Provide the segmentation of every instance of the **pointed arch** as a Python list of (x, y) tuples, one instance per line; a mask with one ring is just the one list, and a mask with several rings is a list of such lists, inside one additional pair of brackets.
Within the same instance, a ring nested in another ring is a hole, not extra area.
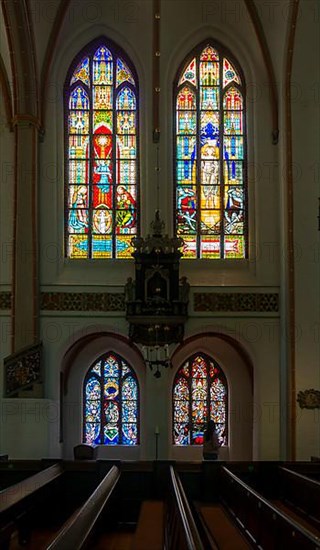
[(174, 86), (175, 132), (175, 205), (175, 233), (184, 239), (184, 259), (242, 259), (248, 256), (248, 214), (246, 172), (245, 82), (242, 71), (232, 54), (219, 44), (210, 40), (206, 40), (194, 49), (182, 63), (177, 73)]
[(98, 359), (90, 368), (85, 376), (83, 388), (83, 442), (91, 444), (114, 445), (139, 445), (140, 430), (139, 425), (139, 385), (134, 369), (118, 354), (110, 350)]
[(66, 187), (65, 226), (65, 255), (71, 258), (127, 259), (131, 257), (132, 247), (131, 238), (139, 233), (139, 223), (138, 140), (139, 136), (138, 121), (138, 81), (135, 69), (125, 52), (110, 40), (102, 36), (82, 50), (73, 61), (69, 69), (64, 87), (65, 103), (65, 177)]
[(204, 353), (198, 352), (189, 357), (178, 370), (174, 378), (172, 399), (173, 421), (173, 428), (172, 432), (174, 445), (202, 445), (205, 426), (210, 419), (215, 421), (220, 443), (224, 445), (228, 445), (228, 387), (225, 374), (216, 361)]

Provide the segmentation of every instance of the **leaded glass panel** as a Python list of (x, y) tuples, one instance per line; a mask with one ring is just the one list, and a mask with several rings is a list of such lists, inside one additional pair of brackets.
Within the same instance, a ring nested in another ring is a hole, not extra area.
[(228, 409), (228, 395), (227, 382), (224, 374), (219, 365), (205, 354), (199, 353), (192, 356), (178, 371), (175, 377), (173, 387), (173, 444), (178, 445), (202, 445), (204, 430), (209, 419), (213, 419), (216, 423), (216, 428), (222, 444), (227, 444), (228, 438), (228, 427), (227, 423)]
[[(130, 61), (113, 44), (100, 43), (88, 49), (70, 68), (65, 87), (66, 115), (65, 120), (66, 172), (66, 255), (71, 258), (98, 258), (102, 259), (115, 258), (131, 258), (132, 249), (131, 240), (138, 232), (138, 119), (137, 112), (138, 90), (135, 71)], [(84, 193), (83, 189), (85, 184), (88, 188)]]
[(183, 259), (239, 259), (247, 257), (247, 214), (248, 208), (245, 175), (246, 171), (245, 94), (244, 81), (236, 64), (221, 46), (217, 47), (207, 43), (197, 48), (184, 62), (177, 76), (175, 91), (175, 232), (184, 239)]
[(83, 414), (83, 441), (88, 444), (121, 445), (135, 445), (139, 443), (139, 388), (136, 376), (132, 368), (116, 353), (110, 352), (98, 360), (89, 370), (85, 378), (83, 398), (84, 407)]

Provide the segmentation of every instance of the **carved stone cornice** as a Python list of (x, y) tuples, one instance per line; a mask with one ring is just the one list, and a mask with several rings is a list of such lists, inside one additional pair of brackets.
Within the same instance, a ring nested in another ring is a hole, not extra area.
[[(279, 313), (279, 295), (276, 293), (241, 293), (195, 292), (193, 296), (193, 310), (196, 312), (240, 312), (263, 313)], [(123, 292), (106, 292), (102, 293), (92, 292), (41, 292), (40, 299), (40, 309), (44, 311), (99, 311), (106, 312), (116, 311), (125, 312), (125, 301)], [(4, 291), (0, 293), (0, 310), (11, 310), (11, 292)]]
[(224, 292), (194, 292), (194, 311), (199, 312), (251, 312), (255, 313), (260, 312), (266, 312), (279, 313), (279, 295), (276, 293), (258, 293), (252, 292), (248, 293), (232, 292), (234, 293)]
[(120, 293), (72, 292), (41, 292), (40, 309), (47, 311), (100, 311), (104, 312), (113, 311), (125, 311), (124, 294)]

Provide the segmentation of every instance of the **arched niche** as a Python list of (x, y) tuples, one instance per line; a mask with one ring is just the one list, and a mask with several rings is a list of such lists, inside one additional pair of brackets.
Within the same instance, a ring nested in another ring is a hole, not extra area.
[(172, 420), (173, 416), (172, 403), (172, 389), (175, 376), (178, 370), (190, 356), (201, 351), (216, 361), (222, 370), (227, 380), (229, 397), (228, 408), (228, 427), (229, 439), (228, 446), (222, 447), (220, 451), (220, 459), (225, 460), (253, 460), (254, 434), (253, 413), (254, 409), (253, 396), (253, 370), (250, 358), (240, 343), (229, 336), (213, 332), (193, 336), (187, 339), (183, 345), (179, 346), (173, 355), (172, 360), (173, 367), (170, 373), (170, 383), (168, 387), (168, 401), (169, 405), (168, 426), (169, 448), (170, 458), (177, 460), (202, 460), (202, 446), (191, 445), (187, 446), (177, 446), (172, 443)]
[(69, 459), (73, 457), (73, 448), (82, 442), (83, 410), (83, 385), (86, 374), (94, 362), (105, 353), (112, 351), (122, 357), (134, 370), (137, 377), (140, 389), (140, 444), (136, 446), (114, 445), (99, 445), (97, 454), (98, 458), (124, 460), (138, 460), (143, 458), (145, 445), (145, 427), (142, 421), (145, 413), (144, 395), (145, 397), (145, 367), (141, 354), (135, 346), (130, 345), (129, 340), (122, 336), (109, 332), (91, 334), (86, 337), (75, 342), (66, 352), (62, 362), (63, 386), (61, 394), (62, 402), (62, 432), (63, 436), (62, 449), (62, 456)]

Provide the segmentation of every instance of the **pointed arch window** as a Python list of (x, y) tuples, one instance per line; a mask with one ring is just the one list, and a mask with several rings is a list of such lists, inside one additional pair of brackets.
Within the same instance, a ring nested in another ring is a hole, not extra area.
[(133, 369), (117, 353), (109, 352), (101, 358), (89, 369), (84, 380), (83, 397), (83, 442), (90, 444), (117, 445), (139, 445), (139, 387), (137, 378)]
[(243, 76), (236, 63), (222, 47), (207, 42), (199, 47), (186, 59), (177, 75), (174, 94), (175, 126), (175, 230), (177, 235), (183, 238), (185, 243), (183, 253), (185, 259), (241, 259), (247, 257), (247, 220), (246, 159), (245, 102), (245, 88)]
[(189, 358), (178, 371), (175, 377), (173, 385), (173, 445), (202, 445), (204, 430), (209, 419), (215, 420), (218, 437), (223, 445), (227, 444), (228, 438), (228, 425), (227, 421), (228, 415), (228, 390), (226, 378), (222, 370), (214, 360), (205, 354), (197, 353)]
[(66, 150), (65, 169), (66, 193), (66, 240), (65, 245), (66, 255), (71, 258), (124, 258), (131, 258), (132, 247), (131, 238), (138, 233), (138, 200), (139, 196), (138, 181), (138, 87), (137, 76), (131, 62), (124, 53), (108, 41), (101, 40), (80, 54), (73, 63), (68, 73), (65, 88), (65, 146)]

